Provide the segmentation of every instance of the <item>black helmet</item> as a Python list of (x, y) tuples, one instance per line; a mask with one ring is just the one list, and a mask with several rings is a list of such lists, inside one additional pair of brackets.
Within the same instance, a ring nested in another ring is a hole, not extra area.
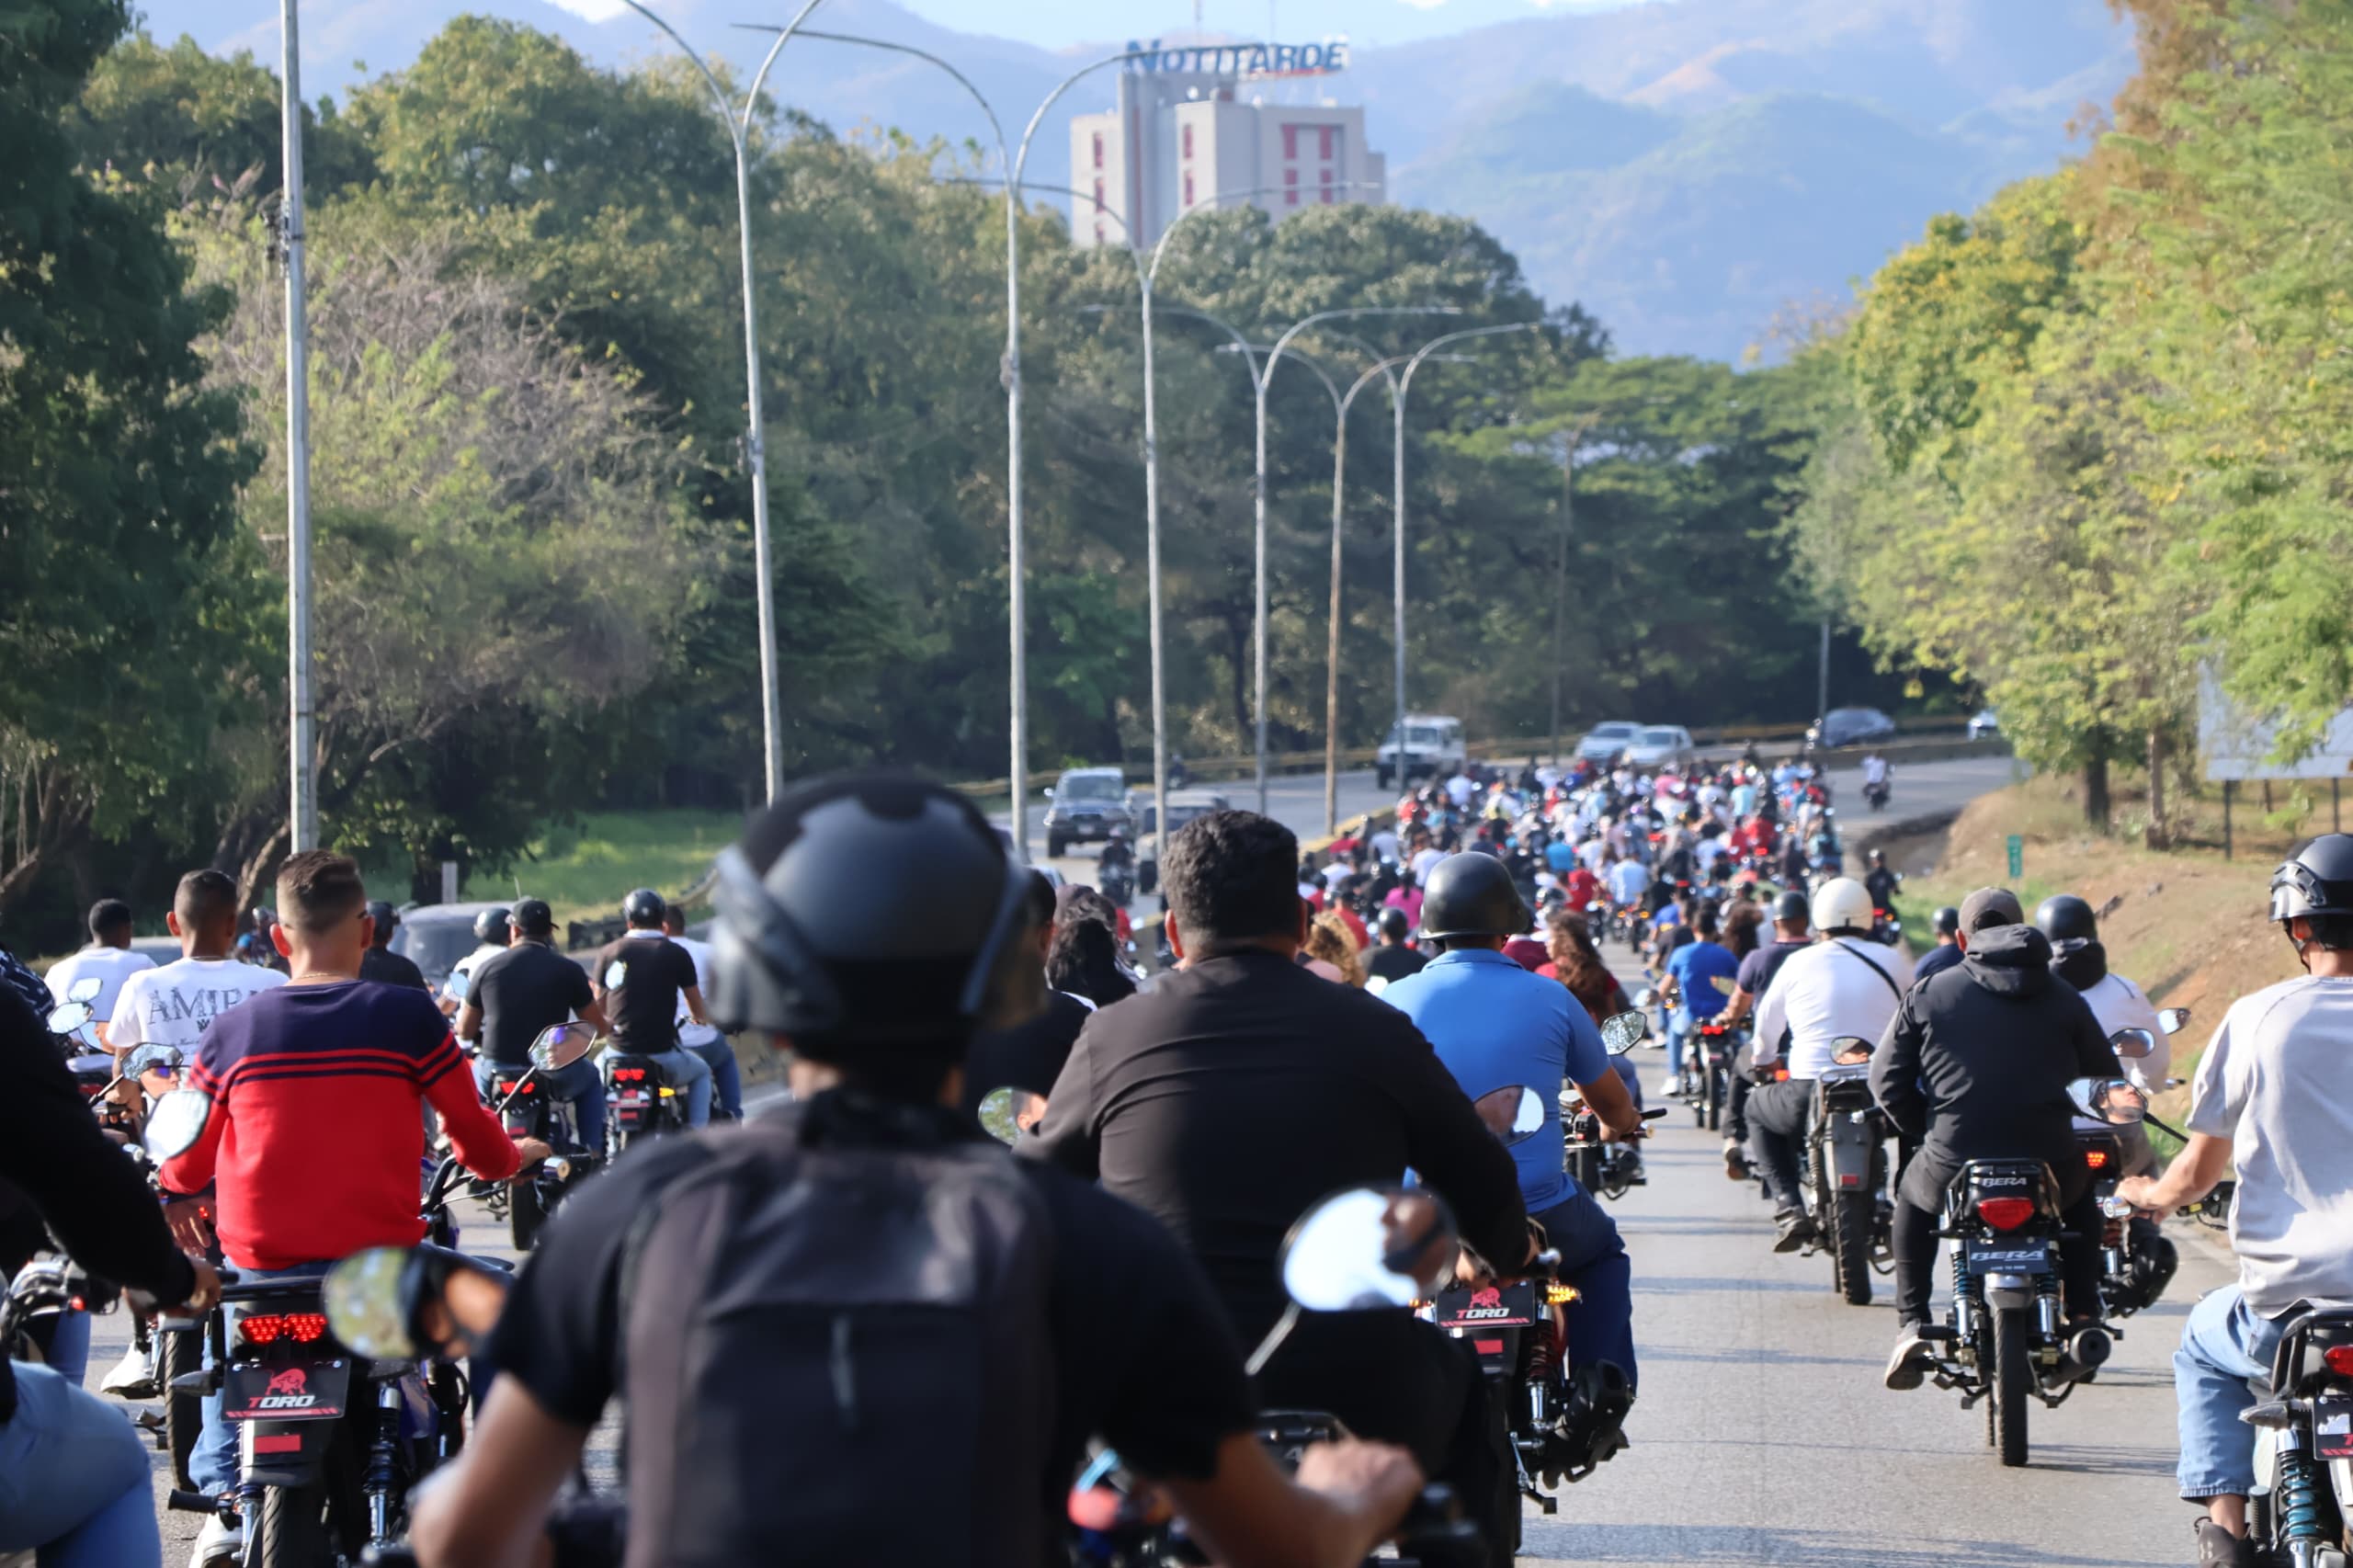
[(966, 796), (907, 775), (872, 772), (812, 780), (779, 798), (717, 859), (712, 1011), (722, 1028), (748, 1028), (787, 1036), (803, 1050), (871, 1046), (961, 1048), (976, 1029), (1020, 1024), (1044, 1006), (1044, 978), (1029, 937), (1030, 873), (1009, 858), (996, 833)]
[(1422, 926), (1431, 939), (1444, 940), (1480, 936), (1507, 937), (1526, 934), (1533, 921), (1506, 868), (1494, 856), (1475, 851), (1450, 855), (1432, 868), (1426, 881)]
[(2054, 946), (2062, 942), (2097, 940), (2098, 935), (2095, 912), (2086, 900), (2073, 894), (2058, 894), (2043, 900), (2035, 912), (2034, 924)]
[(1958, 934), (1960, 924), (1960, 910), (1953, 906), (1940, 906), (1933, 912), (1931, 919), (1934, 931), (1940, 936), (1954, 936)]
[(377, 937), (381, 940), (398, 926), (398, 915), (393, 905), (389, 901), (376, 900), (367, 903), (366, 912), (374, 924)]
[(1802, 926), (1810, 923), (1811, 906), (1808, 895), (1802, 890), (1792, 889), (1782, 892), (1776, 901), (1772, 916), (1777, 924), (1789, 924)]
[(494, 906), (478, 913), (472, 927), (477, 941), (487, 943), (494, 942), (504, 943), (507, 933), (509, 912), (506, 906)]
[(622, 910), (626, 922), (632, 926), (654, 926), (663, 924), (667, 905), (661, 894), (649, 888), (639, 888), (630, 892), (623, 902)]
[(1401, 941), (1408, 936), (1412, 925), (1404, 908), (1394, 905), (1386, 905), (1381, 910), (1378, 918), (1380, 935)]
[(2296, 917), (2353, 915), (2353, 835), (2331, 834), (2315, 837), (2277, 869), (2270, 881), (2270, 920), (2281, 923)]

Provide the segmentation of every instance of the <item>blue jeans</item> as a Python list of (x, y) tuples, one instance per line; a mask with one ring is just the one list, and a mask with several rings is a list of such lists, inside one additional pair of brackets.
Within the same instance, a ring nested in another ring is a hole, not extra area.
[(2240, 1285), (2233, 1284), (2207, 1293), (2191, 1309), (2174, 1358), (2179, 1446), (2177, 1478), (2182, 1497), (2193, 1500), (2220, 1495), (2247, 1495), (2254, 1487), (2255, 1430), (2239, 1418), (2258, 1401), (2248, 1380), (2268, 1380), (2283, 1325), (2262, 1317), (2246, 1305)]
[[(189, 1460), (189, 1476), (196, 1492), (216, 1496), (231, 1490), (237, 1484), (240, 1469), (239, 1441), (235, 1426), (225, 1419), (225, 1387), (206, 1396), (202, 1402), (202, 1427)], [(239, 1282), (322, 1278), (332, 1266), (332, 1262), (318, 1262), (278, 1270), (238, 1270)], [(235, 1301), (223, 1307), (227, 1316), (227, 1341), (234, 1351), (236, 1323), (250, 1311), (276, 1309)], [(209, 1334), (205, 1336), (204, 1365), (210, 1368), (213, 1361)]]
[[(553, 1098), (574, 1105), (582, 1147), (590, 1152), (603, 1151), (607, 1102), (602, 1076), (594, 1064), (583, 1059), (555, 1072), (540, 1072), (535, 1082), (543, 1085)], [(494, 1080), (499, 1073), (519, 1074), (521, 1068), (478, 1061), (473, 1065), (478, 1088), (486, 1102), (494, 1106)]]
[(1622, 1055), (1610, 1058), (1612, 1071), (1623, 1083), (1629, 1093), (1634, 1108), (1639, 1111), (1644, 1108), (1643, 1096), (1639, 1078), (1628, 1057)]
[(1568, 1197), (1533, 1217), (1544, 1227), (1551, 1246), (1561, 1254), (1560, 1278), (1577, 1287), (1581, 1298), (1564, 1308), (1571, 1369), (1607, 1360), (1616, 1362), (1626, 1374), (1630, 1389), (1637, 1381), (1636, 1355), (1631, 1326), (1631, 1262), (1614, 1221), (1592, 1194), (1574, 1185)]
[(638, 1052), (663, 1065), (674, 1087), (683, 1087), (688, 1100), (688, 1123), (690, 1128), (701, 1128), (709, 1123), (713, 1081), (712, 1069), (702, 1058), (675, 1045), (669, 1050), (657, 1052)]
[(719, 1034), (708, 1042), (689, 1044), (685, 1048), (711, 1069), (719, 1111), (729, 1119), (741, 1120), (743, 1117), (740, 1067), (732, 1043), (724, 1034)]
[(85, 1381), (92, 1333), (91, 1313), (81, 1310), (69, 1308), (45, 1319), (39, 1320), (28, 1332), (40, 1349), (43, 1363), (58, 1371), (72, 1386), (79, 1387)]
[(17, 1392), (17, 1411), (0, 1426), (0, 1553), (40, 1548), (40, 1568), (160, 1568), (161, 1551), (145, 1444), (119, 1410), (74, 1387), (47, 1366), (11, 1363)]
[(1687, 1040), (1698, 1021), (1688, 1008), (1677, 1007), (1670, 1016), (1667, 1031), (1670, 1072), (1680, 1075), (1684, 1068)]

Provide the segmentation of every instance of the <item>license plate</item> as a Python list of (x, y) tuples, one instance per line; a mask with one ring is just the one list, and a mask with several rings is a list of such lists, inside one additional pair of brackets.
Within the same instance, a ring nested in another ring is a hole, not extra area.
[(1534, 1320), (1534, 1288), (1524, 1282), (1506, 1287), (1444, 1291), (1436, 1300), (1435, 1320), (1438, 1327), (1449, 1329), (1492, 1329), (1530, 1325)]
[(2002, 1247), (1972, 1246), (1967, 1249), (1966, 1257), (1969, 1271), (1975, 1274), (1998, 1273), (2047, 1273), (2052, 1271), (2049, 1248), (2039, 1244), (2034, 1245)]
[(2353, 1397), (2324, 1396), (2314, 1402), (2313, 1424), (2316, 1457), (2328, 1460), (2353, 1459)]
[(344, 1413), (350, 1369), (348, 1360), (340, 1358), (290, 1365), (268, 1365), (252, 1362), (232, 1362), (224, 1384), (224, 1416), (231, 1420), (300, 1420), (338, 1417)]

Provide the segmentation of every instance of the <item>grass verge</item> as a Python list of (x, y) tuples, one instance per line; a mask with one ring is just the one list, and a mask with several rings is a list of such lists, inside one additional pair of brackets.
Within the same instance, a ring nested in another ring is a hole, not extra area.
[(521, 892), (549, 900), (558, 923), (618, 915), (621, 898), (635, 887), (649, 886), (672, 895), (701, 880), (717, 853), (743, 832), (743, 817), (733, 811), (671, 810), (585, 813), (575, 825), (553, 826), (531, 845), (511, 876), (469, 875), (460, 892), (461, 900), (511, 900)]

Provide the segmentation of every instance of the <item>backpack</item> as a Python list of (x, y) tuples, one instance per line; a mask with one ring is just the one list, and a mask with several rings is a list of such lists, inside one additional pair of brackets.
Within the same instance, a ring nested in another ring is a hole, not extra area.
[(623, 1252), (620, 1286), (628, 1434), (629, 1568), (734, 1568), (763, 1562), (921, 1563), (924, 1568), (1034, 1568), (1050, 1559), (1043, 1521), (1056, 1388), (1047, 1326), (1052, 1254), (1051, 1220), (1040, 1194), (999, 1145), (945, 1138), (932, 1111), (884, 1107), (885, 1140), (834, 1135), (844, 1111), (829, 1096), (742, 1126), (698, 1135), (709, 1155), (642, 1212)]

